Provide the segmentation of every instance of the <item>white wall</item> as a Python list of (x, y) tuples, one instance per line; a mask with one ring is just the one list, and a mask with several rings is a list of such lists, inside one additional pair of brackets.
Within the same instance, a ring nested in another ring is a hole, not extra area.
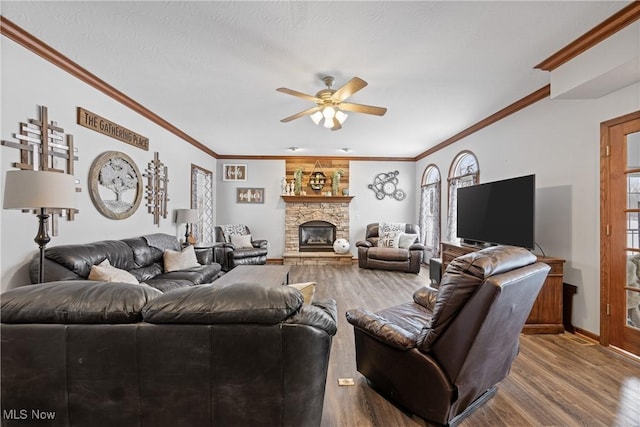
[(443, 178), (442, 215), (442, 238), (446, 239), (447, 190), (446, 179), (452, 159), (460, 151), (466, 149), (473, 151), (478, 157), (481, 183), (534, 173), (536, 177), (536, 240), (548, 256), (566, 259), (564, 282), (578, 286), (578, 292), (573, 298), (573, 325), (599, 335), (600, 270), (599, 237), (600, 123), (640, 109), (640, 84), (635, 84), (596, 100), (543, 100), (509, 117), (417, 162), (415, 182), (418, 187), (426, 165), (433, 163), (439, 167)]
[[(72, 134), (78, 150), (75, 177), (80, 180), (81, 193), (77, 193), (77, 206), (80, 212), (74, 221), (59, 220), (59, 236), (53, 236), (49, 246), (73, 243), (82, 243), (108, 239), (118, 239), (160, 232), (181, 236), (184, 232), (184, 226), (177, 227), (173, 222), (175, 209), (190, 207), (190, 164), (194, 163), (212, 171), (216, 171), (215, 159), (49, 63), (6, 38), (1, 36), (2, 63), (1, 68), (2, 106), (1, 135), (2, 140), (15, 141), (12, 134), (18, 131), (19, 123), (31, 118), (38, 118), (38, 105), (48, 106), (49, 119), (57, 122), (67, 133)], [(169, 167), (169, 217), (161, 219), (159, 228), (153, 224), (153, 216), (147, 212), (144, 199), (135, 214), (124, 220), (112, 220), (101, 215), (92, 204), (88, 190), (88, 173), (92, 162), (101, 153), (112, 150), (123, 152), (132, 158), (142, 174), (157, 150), (162, 162)], [(27, 263), (38, 250), (33, 240), (37, 231), (37, 219), (35, 215), (11, 210), (0, 210), (0, 230), (1, 234), (0, 257), (1, 290), (28, 283)], [(76, 109), (79, 105), (89, 110), (150, 139), (148, 152), (83, 127), (76, 124)], [(4, 177), (7, 170), (13, 170), (12, 163), (19, 161), (19, 150), (2, 146), (0, 150), (0, 192), (4, 192)]]
[[(357, 256), (356, 241), (364, 239), (367, 224), (384, 221), (392, 222), (417, 223), (417, 207), (415, 184), (413, 180), (415, 173), (415, 162), (356, 161), (351, 161), (349, 173), (350, 177), (350, 195), (355, 196), (350, 205), (350, 232), (351, 252)], [(406, 195), (405, 199), (400, 201), (392, 197), (386, 196), (382, 200), (377, 199), (375, 193), (367, 186), (374, 183), (377, 174), (393, 172), (398, 171), (397, 177), (398, 181), (397, 188), (403, 190)]]
[[(217, 224), (242, 223), (248, 225), (256, 239), (268, 239), (270, 244), (268, 258), (273, 259), (281, 259), (284, 252), (285, 203), (280, 197), (280, 180), (285, 174), (285, 160), (228, 160), (218, 160), (217, 189)], [(355, 242), (363, 239), (366, 225), (371, 222), (390, 221), (413, 223), (417, 222), (416, 203), (413, 179), (415, 172), (415, 162), (363, 161), (351, 161), (349, 167), (349, 194), (354, 197), (350, 205), (350, 239), (352, 255), (357, 256)], [(387, 197), (379, 201), (368, 187), (378, 173), (385, 173), (398, 170), (398, 189), (405, 190), (406, 198), (401, 201)], [(265, 187), (265, 204), (236, 204), (236, 188), (242, 187)], [(246, 181), (238, 182), (222, 181), (222, 165), (227, 164), (239, 164), (247, 164), (248, 172)]]
[[(217, 224), (245, 224), (250, 228), (252, 235), (255, 239), (268, 239), (269, 245), (268, 258), (281, 258), (284, 251), (284, 219), (285, 205), (280, 196), (281, 191), (280, 182), (285, 173), (285, 160), (218, 160), (218, 172), (216, 176), (217, 190), (216, 194), (217, 212)], [(236, 203), (236, 188), (264, 188), (264, 203), (258, 204)], [(222, 181), (223, 164), (247, 164), (247, 181)]]

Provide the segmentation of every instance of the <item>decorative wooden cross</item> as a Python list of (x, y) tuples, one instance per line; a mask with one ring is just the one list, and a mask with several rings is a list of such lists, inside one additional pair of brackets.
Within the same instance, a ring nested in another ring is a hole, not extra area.
[(147, 179), (147, 185), (145, 186), (148, 212), (153, 214), (154, 218), (154, 224), (159, 226), (160, 220), (160, 216), (167, 219), (168, 191), (168, 168), (159, 159), (159, 152), (154, 152), (154, 160), (149, 162), (147, 168), (143, 174)]
[[(63, 128), (59, 127), (55, 121), (48, 122), (48, 110), (46, 106), (39, 106), (40, 119), (28, 119), (27, 123), (19, 122), (19, 133), (12, 134), (19, 142), (2, 140), (1, 144), (5, 146), (18, 149), (20, 153), (20, 161), (11, 164), (12, 166), (22, 170), (38, 170), (74, 174), (74, 162), (79, 158), (74, 154), (78, 151), (74, 146), (73, 135), (65, 134)], [(53, 236), (58, 235), (57, 218), (64, 215), (69, 220), (74, 220), (77, 209), (47, 209), (51, 214), (51, 222), (50, 231)], [(34, 212), (29, 209), (24, 212)], [(77, 187), (75, 191), (81, 191)]]

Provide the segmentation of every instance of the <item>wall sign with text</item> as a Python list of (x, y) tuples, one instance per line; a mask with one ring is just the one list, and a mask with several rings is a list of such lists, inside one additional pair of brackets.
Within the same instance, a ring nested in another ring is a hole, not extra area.
[(149, 139), (126, 128), (89, 111), (81, 107), (77, 107), (77, 123), (82, 126), (111, 137), (123, 142), (144, 150), (148, 152), (149, 146)]

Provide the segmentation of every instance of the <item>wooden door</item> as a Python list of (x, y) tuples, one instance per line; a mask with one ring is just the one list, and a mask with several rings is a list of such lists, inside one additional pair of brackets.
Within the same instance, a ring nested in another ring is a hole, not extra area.
[(601, 129), (601, 262), (601, 340), (603, 345), (611, 345), (640, 356), (640, 111), (602, 124)]

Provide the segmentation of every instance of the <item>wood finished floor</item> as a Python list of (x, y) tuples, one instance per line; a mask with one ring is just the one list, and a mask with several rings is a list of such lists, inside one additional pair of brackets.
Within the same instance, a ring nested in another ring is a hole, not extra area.
[[(566, 333), (557, 335), (521, 335), (521, 350), (508, 377), (498, 385), (497, 395), (461, 423), (460, 427), (509, 426), (616, 426), (623, 427), (640, 426), (640, 362), (620, 355), (581, 336)], [(333, 340), (322, 421), (322, 427), (396, 427), (431, 426), (427, 422), (408, 413), (379, 395), (368, 386), (364, 378), (356, 369), (352, 326), (344, 319), (346, 310), (359, 307), (374, 311), (411, 300), (413, 291), (428, 282), (428, 274), (425, 269), (418, 275), (405, 273), (360, 269), (355, 265), (346, 267), (291, 266), (290, 282), (316, 281), (316, 297), (332, 297), (338, 302), (338, 331)], [(338, 378), (354, 378), (356, 386), (338, 386)]]

